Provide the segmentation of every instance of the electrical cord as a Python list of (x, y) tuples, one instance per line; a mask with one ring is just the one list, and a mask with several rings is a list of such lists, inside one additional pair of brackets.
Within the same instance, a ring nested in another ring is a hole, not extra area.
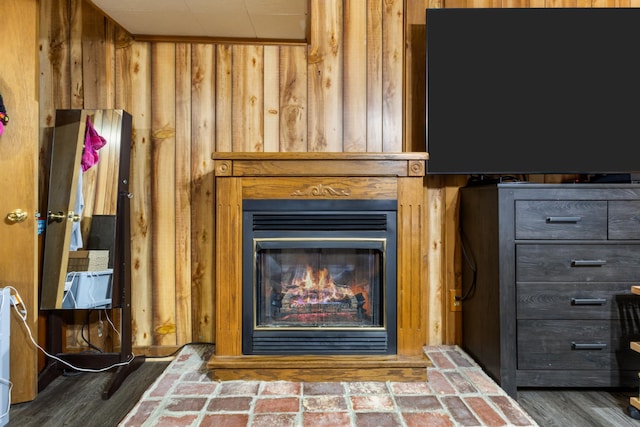
[(85, 336), (84, 333), (85, 326), (87, 326), (90, 322), (90, 318), (91, 312), (94, 310), (89, 310), (86, 315), (85, 322), (84, 321), (81, 327), (81, 336), (83, 340), (90, 348), (95, 350), (100, 353), (104, 353), (104, 350), (91, 343)]
[[(95, 369), (78, 367), (58, 357), (47, 352), (44, 348), (40, 346), (34, 338), (27, 322), (27, 311), (21, 298), (18, 291), (13, 286), (6, 286), (14, 292), (16, 300), (17, 300), (13, 307), (17, 314), (24, 324), (30, 340), (33, 345), (47, 356), (52, 359), (70, 368), (81, 372), (98, 373), (107, 371), (114, 368), (128, 365), (137, 357), (132, 353), (126, 361), (116, 363), (106, 367)], [(22, 305), (22, 309), (17, 307)]]
[(469, 287), (465, 293), (460, 297), (455, 299), (459, 301), (463, 301), (468, 299), (472, 297), (475, 292), (477, 284), (477, 266), (474, 259), (469, 254), (467, 250), (467, 239), (462, 227), (460, 225), (459, 229), (461, 244), (461, 251), (464, 259), (472, 272), (472, 276), (471, 283)]

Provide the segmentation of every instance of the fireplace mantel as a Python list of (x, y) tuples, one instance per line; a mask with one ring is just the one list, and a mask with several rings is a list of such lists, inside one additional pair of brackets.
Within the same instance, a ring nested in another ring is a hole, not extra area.
[[(427, 327), (426, 202), (424, 195), (424, 179), (428, 155), (424, 153), (315, 153), (213, 153), (216, 192), (215, 279), (215, 354), (209, 361), (208, 366), (214, 379), (223, 380), (241, 379), (315, 381), (373, 380), (426, 381), (426, 369), (430, 364), (423, 351), (427, 336)], [(320, 199), (361, 200), (392, 199), (397, 201), (397, 355), (342, 355), (328, 356), (242, 355), (242, 201), (256, 199)]]
[(227, 176), (344, 176), (350, 177), (359, 176), (406, 176), (423, 177), (425, 173), (425, 164), (428, 157), (428, 153), (320, 153), (316, 152), (304, 153), (214, 153), (212, 157), (215, 162), (215, 173), (216, 177)]

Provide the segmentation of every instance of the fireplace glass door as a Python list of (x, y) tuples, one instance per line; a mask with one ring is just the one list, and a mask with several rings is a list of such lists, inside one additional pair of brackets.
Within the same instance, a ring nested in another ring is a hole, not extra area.
[(396, 201), (383, 200), (347, 201), (277, 200), (243, 200), (243, 354), (394, 354), (396, 350)]
[(383, 265), (385, 246), (384, 240), (313, 240), (278, 239), (256, 242), (256, 275), (255, 316), (257, 329), (278, 328), (367, 328), (384, 327), (383, 294)]

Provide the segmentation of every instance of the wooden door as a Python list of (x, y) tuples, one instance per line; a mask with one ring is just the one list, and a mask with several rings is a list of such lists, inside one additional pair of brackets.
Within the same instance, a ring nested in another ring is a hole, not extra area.
[[(26, 322), (34, 336), (37, 336), (37, 310), (38, 304), (37, 281), (37, 230), (35, 212), (37, 206), (38, 124), (38, 90), (37, 86), (38, 68), (37, 0), (3, 0), (0, 16), (0, 37), (3, 41), (2, 56), (0, 63), (0, 90), (10, 120), (0, 139), (0, 287), (13, 286), (22, 298), (27, 315)], [(34, 399), (37, 393), (37, 350), (30, 340), (25, 326), (17, 313), (11, 312), (11, 324), (10, 379), (13, 383), (12, 404)], [(27, 213), (23, 221), (12, 221), (8, 214), (18, 209)]]

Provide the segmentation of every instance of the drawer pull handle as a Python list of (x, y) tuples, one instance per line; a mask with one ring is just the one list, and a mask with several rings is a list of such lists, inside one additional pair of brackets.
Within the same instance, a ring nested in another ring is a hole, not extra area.
[(607, 300), (604, 298), (571, 298), (571, 304), (574, 305), (602, 305), (606, 304)]
[(578, 216), (550, 216), (546, 217), (546, 222), (549, 223), (576, 223), (581, 221), (582, 217)]
[(607, 344), (603, 343), (581, 343), (571, 342), (572, 350), (600, 350), (606, 348)]
[(605, 260), (599, 260), (595, 259), (597, 260), (571, 260), (571, 266), (576, 267), (585, 267), (602, 266), (606, 265), (607, 261)]

